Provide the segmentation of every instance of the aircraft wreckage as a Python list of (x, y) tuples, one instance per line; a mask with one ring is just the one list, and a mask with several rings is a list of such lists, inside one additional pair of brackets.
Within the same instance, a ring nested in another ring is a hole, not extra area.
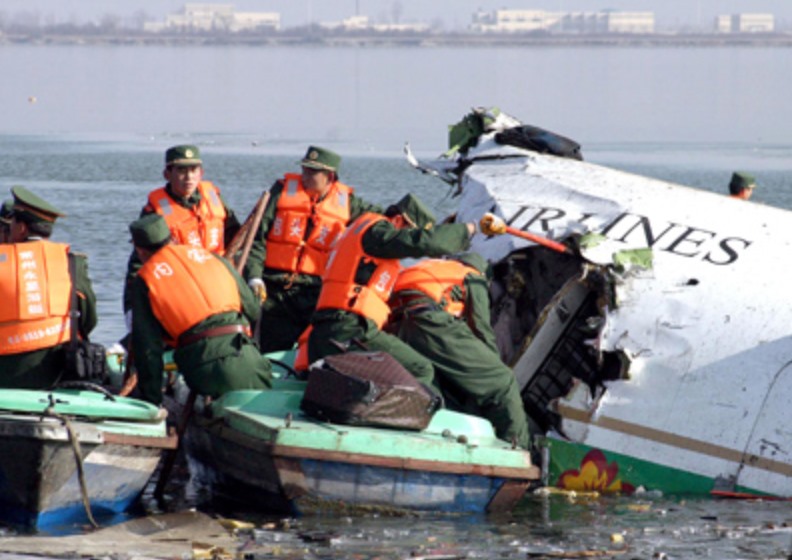
[(792, 497), (792, 431), (787, 408), (792, 401), (792, 321), (784, 299), (789, 289), (790, 212), (583, 162), (577, 144), (553, 133), (525, 125), (495, 109), (476, 109), (451, 131), (451, 142), (456, 147), (433, 162), (418, 162), (406, 147), (407, 158), (415, 167), (453, 184), (459, 196), (457, 220), (469, 223), (490, 210), (504, 218), (515, 233), (525, 232), (565, 244), (565, 252), (512, 235), (474, 239), (473, 247), (493, 264), (493, 317), (503, 359), (511, 365), (520, 384), (526, 409), (545, 434), (547, 483), (566, 488), (629, 492), (639, 489), (732, 496)]

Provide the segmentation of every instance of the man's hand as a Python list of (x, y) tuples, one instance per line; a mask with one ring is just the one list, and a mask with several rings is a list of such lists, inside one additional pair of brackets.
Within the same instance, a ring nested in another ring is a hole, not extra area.
[(488, 212), (481, 219), (479, 223), (479, 228), (482, 233), (488, 236), (505, 234), (507, 227), (505, 221), (501, 218), (493, 214)]
[(266, 286), (264, 282), (261, 278), (253, 278), (248, 281), (248, 285), (251, 289), (256, 297), (259, 298), (261, 305), (265, 302), (267, 298)]

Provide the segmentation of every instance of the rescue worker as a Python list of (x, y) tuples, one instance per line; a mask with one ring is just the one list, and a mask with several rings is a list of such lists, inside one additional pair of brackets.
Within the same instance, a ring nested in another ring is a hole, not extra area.
[(0, 243), (5, 243), (10, 241), (10, 225), (13, 212), (13, 199), (4, 201), (0, 209)]
[(365, 213), (352, 223), (334, 247), (322, 278), (322, 287), (307, 342), (307, 360), (300, 364), (304, 367), (323, 357), (343, 352), (335, 343), (339, 343), (351, 350), (359, 349), (357, 342), (368, 350), (388, 352), (419, 380), (428, 387), (434, 388), (434, 374), (431, 362), (398, 338), (383, 331), (390, 311), (387, 302), (401, 267), (399, 259), (411, 257), (438, 256), (459, 252), (467, 248), (476, 228), (474, 223), (445, 224), (434, 227), (435, 217), (414, 195), (407, 195), (383, 214)]
[(234, 389), (268, 389), (271, 385), (271, 363), (261, 355), (249, 335), (250, 323), (256, 319), (259, 312), (259, 303), (240, 276), (226, 260), (200, 247), (173, 243), (167, 222), (157, 214), (148, 214), (132, 223), (129, 227), (136, 250), (143, 264), (132, 283), (131, 302), (133, 315), (132, 344), (138, 376), (138, 388), (143, 399), (155, 404), (161, 404), (163, 379), (163, 341), (175, 348), (174, 360), (189, 387), (199, 394), (215, 397)]
[(330, 150), (311, 145), (301, 161), (302, 174), (287, 174), (273, 185), (258, 235), (252, 245), (244, 274), (250, 286), (263, 302), (259, 345), (262, 353), (291, 349), (308, 326), (321, 290), (321, 277), (331, 245), (349, 223), (366, 211), (381, 212), (381, 208), (367, 203), (355, 196), (353, 189), (339, 181), (338, 174), (341, 157)]
[[(204, 170), (199, 149), (192, 145), (177, 145), (166, 150), (163, 176), (166, 181), (165, 185), (149, 193), (147, 202), (140, 215), (155, 213), (165, 217), (175, 243), (201, 247), (218, 254), (222, 254), (226, 243), (232, 239), (241, 226), (234, 212), (224, 202), (219, 190), (213, 183), (203, 180)], [(131, 282), (141, 265), (134, 250), (129, 259), (124, 295), (124, 309), (127, 314), (127, 323), (130, 323), (128, 290)]]
[[(0, 245), (0, 365), (0, 388), (46, 389), (61, 381), (70, 380), (66, 372), (66, 348), (71, 338), (70, 318), (72, 290), (76, 291), (79, 336), (87, 337), (97, 323), (96, 300), (88, 273), (87, 258), (82, 254), (70, 252), (70, 245), (49, 241), (55, 221), (64, 214), (24, 187), (16, 186), (11, 189), (13, 196), (13, 211), (10, 223), (10, 238), (7, 243)], [(70, 273), (70, 261), (74, 272), (74, 278)]]
[(495, 335), (490, 322), (488, 263), (477, 253), (468, 253), (449, 259), (427, 259), (401, 271), (397, 279), (389, 302), (391, 313), (387, 330), (397, 336), (432, 362), (436, 379), (448, 407), (485, 417), (493, 424), (498, 437), (516, 443), (527, 450), (531, 448), (529, 423), (514, 373), (500, 360)]
[(730, 197), (746, 200), (750, 199), (751, 196), (756, 185), (756, 180), (752, 175), (742, 172), (733, 172), (729, 186)]

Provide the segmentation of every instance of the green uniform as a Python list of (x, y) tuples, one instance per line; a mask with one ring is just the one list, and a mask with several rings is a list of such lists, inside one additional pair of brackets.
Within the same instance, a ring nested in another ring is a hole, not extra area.
[(498, 353), (495, 334), (490, 323), (490, 304), (487, 279), (484, 275), (468, 274), (464, 280), (464, 293), (455, 287), (450, 296), (457, 301), (464, 301), (464, 314), (459, 319), (445, 311), (430, 298), (415, 290), (406, 290), (393, 295), (393, 301), (405, 300), (410, 303), (402, 308), (394, 308), (388, 329), (432, 362), (437, 381), (448, 406), (469, 413), (483, 416), (492, 422), (498, 437), (510, 441), (514, 439), (522, 448), (531, 449), (529, 422), (514, 374), (501, 360)]
[[(62, 375), (65, 365), (66, 343), (50, 348), (17, 354), (0, 356), (0, 387), (5, 388), (36, 389), (48, 389), (56, 382), (70, 380)], [(78, 295), (77, 302), (80, 315), (78, 322), (79, 333), (84, 337), (88, 336), (97, 323), (96, 299), (88, 273), (87, 257), (82, 254), (70, 253), (70, 258), (74, 259), (75, 267), (74, 285)]]
[[(128, 261), (128, 268), (125, 283), (123, 298), (123, 304), (125, 312), (129, 310), (131, 305), (130, 294), (131, 284), (142, 264), (136, 253), (133, 249)], [(224, 239), (226, 243), (231, 241), (240, 228), (240, 224), (234, 212), (228, 206), (220, 194), (220, 198), (226, 213), (226, 217), (224, 227)], [(169, 183), (165, 187), (167, 193), (176, 203), (185, 208), (191, 209), (200, 203), (201, 199), (201, 194), (197, 189), (189, 198), (183, 199), (173, 194)], [(148, 202), (141, 211), (140, 217), (156, 212)]]
[[(259, 232), (251, 247), (244, 273), (245, 279), (260, 278), (264, 280), (267, 291), (267, 299), (263, 305), (259, 329), (260, 335), (259, 346), (262, 353), (291, 349), (310, 323), (321, 289), (321, 276), (306, 274), (294, 274), (277, 269), (265, 268), (267, 236), (276, 216), (277, 204), (283, 189), (283, 181), (278, 181), (271, 187), (269, 200), (263, 215)], [(349, 197), (350, 211), (350, 222), (365, 212), (381, 212), (381, 208), (367, 203), (353, 194)], [(305, 237), (310, 234), (312, 225), (310, 221), (306, 228)]]
[[(244, 334), (239, 333), (205, 338), (175, 350), (174, 359), (188, 386), (199, 394), (217, 397), (228, 391), (240, 389), (266, 389), (271, 387), (271, 363), (259, 353), (251, 338)], [(131, 306), (133, 317), (132, 347), (138, 374), (138, 387), (142, 398), (155, 404), (160, 404), (162, 400), (164, 338), (166, 334), (162, 326), (152, 311), (148, 288), (143, 279), (136, 275), (131, 288)], [(234, 325), (246, 322), (253, 323), (259, 314), (259, 303), (241, 277), (225, 259), (220, 259), (234, 277), (239, 290), (242, 307), (242, 316), (236, 312), (219, 313), (211, 316), (183, 334), (187, 336), (225, 325)]]
[[(313, 327), (309, 341), (309, 359), (311, 363), (325, 356), (342, 352), (332, 341), (348, 344), (354, 339), (359, 340), (370, 350), (381, 350), (389, 353), (426, 386), (435, 387), (434, 372), (431, 362), (398, 338), (380, 330), (374, 322), (355, 313), (327, 309), (316, 312), (312, 321)], [(444, 224), (428, 230), (415, 228), (398, 229), (385, 219), (376, 223), (365, 232), (362, 239), (363, 250), (368, 256), (388, 259), (417, 258), (426, 256), (435, 257), (460, 252), (469, 246), (469, 234), (466, 224)], [(375, 268), (373, 264), (362, 263), (358, 268), (355, 282), (366, 285)]]

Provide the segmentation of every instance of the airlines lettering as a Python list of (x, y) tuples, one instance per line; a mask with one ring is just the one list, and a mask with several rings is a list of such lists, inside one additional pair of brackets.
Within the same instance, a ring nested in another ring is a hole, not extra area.
[[(739, 257), (753, 242), (744, 238), (733, 236), (721, 237), (718, 233), (692, 226), (670, 222), (655, 224), (646, 216), (625, 212), (608, 222), (593, 228), (594, 232), (604, 235), (611, 239), (625, 243), (631, 243), (689, 258), (697, 258), (714, 265), (723, 266), (733, 264)], [(510, 225), (526, 231), (533, 226), (546, 232), (553, 228), (556, 220), (573, 221), (585, 224), (596, 215), (586, 213), (575, 219), (559, 208), (535, 208), (523, 206), (506, 222)]]

